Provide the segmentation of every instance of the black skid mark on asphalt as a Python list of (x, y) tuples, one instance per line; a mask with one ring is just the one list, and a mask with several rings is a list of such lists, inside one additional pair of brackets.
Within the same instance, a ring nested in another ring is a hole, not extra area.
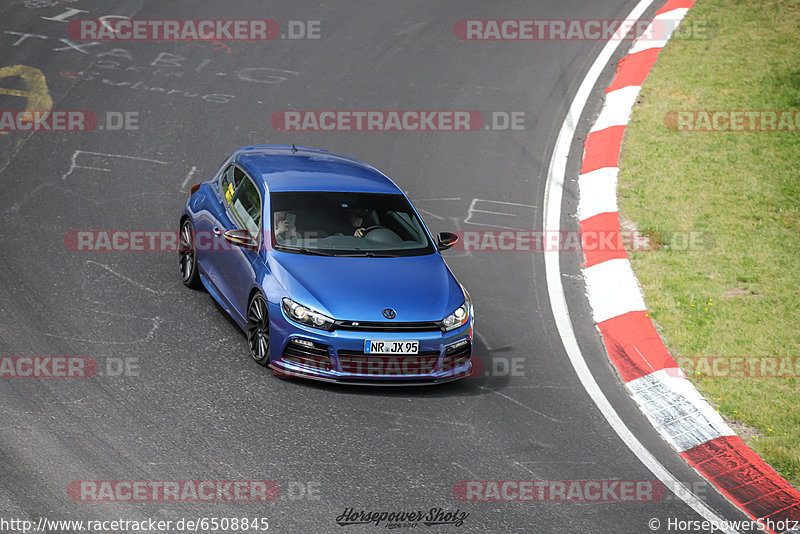
[[(613, 336), (604, 336), (606, 340), (610, 359), (614, 368), (619, 374), (621, 379), (624, 376), (642, 376), (648, 374), (652, 370), (645, 370), (640, 366), (634, 363), (633, 359), (621, 344)], [(613, 365), (614, 361), (618, 365)]]

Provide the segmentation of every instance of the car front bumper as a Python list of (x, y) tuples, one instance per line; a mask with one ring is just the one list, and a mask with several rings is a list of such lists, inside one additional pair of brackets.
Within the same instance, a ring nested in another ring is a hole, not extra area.
[[(270, 369), (279, 377), (299, 377), (340, 383), (370, 385), (412, 385), (435, 384), (470, 376), (473, 368), (472, 357), (473, 318), (461, 327), (448, 332), (436, 331), (377, 331), (343, 330), (325, 331), (299, 325), (285, 317), (281, 310), (277, 308), (271, 315)], [(398, 341), (419, 341), (418, 354), (400, 355), (364, 354), (365, 340)]]

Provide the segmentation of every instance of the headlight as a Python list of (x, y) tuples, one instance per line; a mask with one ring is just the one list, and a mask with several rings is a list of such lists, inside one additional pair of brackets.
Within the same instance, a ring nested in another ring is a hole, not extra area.
[(444, 318), (441, 322), (442, 329), (445, 331), (449, 331), (460, 327), (467, 323), (470, 319), (470, 316), (472, 312), (472, 304), (468, 292), (462, 287), (463, 291), (464, 289), (465, 302), (451, 314)]
[(285, 312), (290, 319), (306, 326), (326, 330), (331, 330), (334, 325), (334, 320), (327, 316), (309, 308), (301, 305), (286, 297), (282, 298), (282, 305)]

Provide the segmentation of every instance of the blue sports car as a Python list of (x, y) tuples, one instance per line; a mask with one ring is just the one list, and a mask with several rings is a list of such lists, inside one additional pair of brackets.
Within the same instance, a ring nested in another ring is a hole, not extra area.
[(193, 186), (180, 219), (180, 268), (184, 284), (195, 289), (203, 286), (246, 333), (252, 359), (279, 375), (349, 383), (413, 384), (441, 382), (470, 375), (472, 368), (473, 308), (468, 292), (455, 278), (439, 252), (456, 244), (457, 235), (442, 231), (435, 241), (402, 190), (380, 171), (360, 161), (318, 149), (269, 145), (244, 147), (234, 151), (211, 180)]

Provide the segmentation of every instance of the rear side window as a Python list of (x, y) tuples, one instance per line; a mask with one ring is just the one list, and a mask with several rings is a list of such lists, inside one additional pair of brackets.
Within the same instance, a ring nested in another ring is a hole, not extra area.
[(223, 173), (220, 180), (220, 190), (224, 197), (229, 206), (238, 187), (240, 186), (245, 175), (243, 171), (238, 166), (231, 164)]
[(261, 201), (259, 193), (254, 183), (248, 178), (242, 180), (229, 201), (230, 205), (230, 209), (234, 216), (235, 221), (239, 224), (241, 229), (247, 229), (256, 240), (260, 231), (261, 217)]

